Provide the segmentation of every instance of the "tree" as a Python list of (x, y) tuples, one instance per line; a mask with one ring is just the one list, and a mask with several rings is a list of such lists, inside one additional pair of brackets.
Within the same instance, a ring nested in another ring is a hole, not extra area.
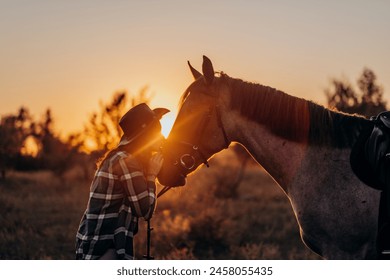
[(357, 82), (358, 86), (360, 90), (360, 94), (357, 93), (348, 81), (333, 79), (331, 82), (331, 89), (327, 89), (325, 92), (327, 98), (328, 106), (332, 108), (336, 108), (337, 110), (349, 113), (357, 113), (368, 117), (379, 114), (381, 112), (386, 110), (386, 103), (383, 99), (383, 90), (382, 86), (378, 85), (376, 76), (373, 71), (365, 67)]
[[(84, 177), (87, 178), (89, 173), (89, 169), (85, 163), (87, 160), (96, 159), (110, 149), (114, 148), (118, 143), (122, 133), (119, 123), (122, 116), (132, 107), (140, 103), (150, 103), (151, 98), (148, 92), (148, 87), (144, 86), (136, 96), (128, 97), (127, 92), (119, 92), (114, 94), (112, 99), (108, 104), (100, 103), (101, 110), (97, 113), (93, 113), (83, 132), (77, 133), (69, 136), (67, 140), (63, 140), (55, 133), (54, 122), (51, 109), (47, 109), (41, 121), (34, 121), (26, 108), (22, 107), (17, 114), (4, 115), (0, 119), (0, 174), (3, 179), (6, 177), (6, 170), (12, 168), (19, 168), (23, 170), (48, 169), (53, 171), (56, 175), (61, 176), (70, 168), (77, 164), (82, 164), (84, 171)], [(38, 150), (36, 157), (23, 153), (26, 139), (32, 140), (36, 143)], [(86, 151), (94, 151), (89, 157), (84, 153)]]
[(386, 110), (386, 103), (383, 99), (383, 86), (377, 85), (376, 80), (376, 76), (372, 70), (365, 68), (361, 76), (358, 80), (358, 86), (362, 93), (362, 96), (359, 110), (365, 115), (368, 116), (376, 115), (381, 112)]
[(16, 115), (7, 115), (2, 117), (0, 121), (0, 161), (1, 179), (6, 179), (6, 170), (12, 168), (28, 136), (30, 135), (33, 124), (31, 117), (27, 109), (23, 107), (21, 107)]
[(333, 79), (331, 82), (334, 90), (327, 90), (326, 93), (328, 101), (328, 107), (335, 108), (340, 111), (350, 113), (355, 113), (359, 104), (359, 99), (352, 87), (348, 82), (340, 80)]
[(61, 140), (59, 136), (55, 134), (54, 129), (54, 122), (51, 110), (47, 109), (43, 118), (43, 120), (36, 125), (36, 130), (34, 131), (34, 135), (37, 139), (40, 147), (37, 157), (37, 160), (41, 163), (40, 166), (41, 168), (46, 169), (53, 171), (56, 175), (61, 177), (70, 167), (72, 162), (73, 150), (72, 146), (66, 142)]
[(114, 94), (111, 101), (107, 104), (100, 102), (100, 111), (92, 114), (87, 125), (84, 128), (84, 133), (79, 135), (82, 139), (80, 147), (82, 150), (91, 151), (100, 155), (113, 148), (117, 145), (122, 135), (122, 131), (119, 125), (119, 122), (122, 116), (132, 107), (141, 103), (150, 103), (151, 99), (150, 95), (148, 93), (148, 87), (146, 86), (141, 88), (138, 95), (129, 97), (127, 92), (118, 92)]
[[(25, 170), (38, 169), (48, 169), (53, 170), (57, 175), (62, 175), (69, 166), (69, 159), (71, 155), (72, 147), (60, 139), (54, 132), (54, 128), (52, 114), (50, 109), (47, 110), (42, 121), (38, 122), (34, 121), (26, 108), (21, 107), (17, 115), (6, 115), (1, 118), (0, 127), (0, 162), (1, 178), (5, 179), (7, 170), (13, 168)], [(38, 154), (34, 157), (24, 153), (26, 144), (28, 139), (34, 141), (38, 147)]]

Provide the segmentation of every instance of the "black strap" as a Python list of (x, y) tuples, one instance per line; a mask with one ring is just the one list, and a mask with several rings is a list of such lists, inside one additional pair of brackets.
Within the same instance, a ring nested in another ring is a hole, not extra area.
[[(148, 220), (147, 221), (147, 242), (146, 255), (143, 256), (144, 259), (149, 260), (153, 260), (154, 258), (155, 257), (151, 256), (151, 232), (155, 229), (151, 227), (151, 219), (150, 219)], [(158, 198), (164, 194), (169, 190), (172, 188), (168, 186), (164, 186), (164, 188), (158, 193), (157, 198)]]
[(169, 186), (164, 186), (162, 190), (161, 189), (157, 196), (157, 198), (158, 198), (164, 194), (169, 190), (172, 188)]
[(149, 260), (153, 260), (154, 258), (155, 257), (151, 256), (151, 231), (154, 229), (151, 227), (150, 220), (151, 219), (147, 220), (147, 246), (146, 251), (147, 249), (146, 255), (143, 256), (144, 259)]
[(216, 110), (218, 126), (221, 128), (224, 138), (226, 149), (229, 146), (230, 142), (228, 139), (227, 134), (222, 123), (222, 120), (220, 110), (218, 105), (215, 106)]

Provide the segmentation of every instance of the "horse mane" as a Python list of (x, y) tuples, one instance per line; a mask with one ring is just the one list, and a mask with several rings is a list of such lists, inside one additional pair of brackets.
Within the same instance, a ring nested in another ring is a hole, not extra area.
[(228, 85), (231, 91), (231, 100), (230, 105), (232, 110), (236, 110), (244, 117), (248, 119), (265, 125), (273, 133), (289, 140), (300, 142), (308, 141), (310, 144), (327, 145), (340, 148), (352, 146), (364, 125), (368, 123), (368, 120), (361, 116), (348, 114), (329, 109), (310, 101), (289, 95), (279, 90), (270, 87), (244, 81), (240, 79), (232, 78), (222, 72), (221, 77), (222, 82)]

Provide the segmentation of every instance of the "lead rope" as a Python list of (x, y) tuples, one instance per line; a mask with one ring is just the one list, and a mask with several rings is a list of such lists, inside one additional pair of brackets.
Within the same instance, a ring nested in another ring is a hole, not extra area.
[(151, 256), (151, 231), (154, 229), (151, 227), (150, 218), (147, 222), (147, 248), (146, 255), (143, 256), (144, 259), (149, 260), (153, 260), (154, 258), (155, 257)]
[[(151, 232), (152, 232), (154, 228), (151, 227), (151, 219), (147, 220), (147, 242), (146, 255), (143, 256), (144, 259), (149, 260), (153, 260), (154, 258), (155, 257), (151, 256)], [(169, 186), (164, 186), (164, 188), (158, 193), (157, 198), (158, 198), (172, 188)]]

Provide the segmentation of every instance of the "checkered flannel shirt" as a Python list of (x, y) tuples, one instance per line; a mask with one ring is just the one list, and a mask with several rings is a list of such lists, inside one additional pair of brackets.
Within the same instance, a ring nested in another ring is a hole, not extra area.
[(100, 167), (97, 171), (91, 185), (88, 206), (81, 220), (79, 228), (76, 237), (76, 259), (97, 259), (103, 255), (108, 248), (115, 248), (118, 258), (123, 259), (134, 259), (133, 237), (138, 232), (138, 218), (150, 219), (154, 211), (156, 203), (156, 187), (154, 179), (145, 177), (143, 170), (141, 166), (134, 157), (123, 151), (117, 151), (104, 160)]

